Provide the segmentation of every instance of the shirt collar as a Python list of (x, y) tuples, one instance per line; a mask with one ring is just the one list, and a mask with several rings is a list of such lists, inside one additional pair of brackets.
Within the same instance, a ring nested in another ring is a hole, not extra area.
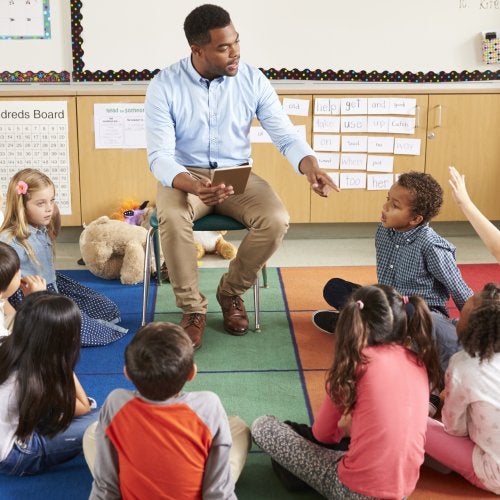
[(188, 73), (193, 80), (193, 81), (198, 82), (204, 85), (205, 87), (208, 86), (207, 83), (216, 82), (221, 83), (225, 80), (225, 76), (221, 76), (213, 80), (209, 80), (201, 76), (195, 68), (192, 62), (191, 56), (189, 55), (187, 63), (187, 69)]
[(30, 233), (41, 233), (43, 234), (48, 232), (47, 227), (45, 226), (41, 226), (37, 227), (37, 226), (28, 225), (29, 229), (30, 229)]
[(401, 232), (397, 231), (392, 228), (390, 230), (390, 235), (393, 240), (400, 242), (408, 243), (412, 243), (419, 235), (421, 231), (428, 227), (428, 223), (419, 225), (415, 228), (408, 231)]

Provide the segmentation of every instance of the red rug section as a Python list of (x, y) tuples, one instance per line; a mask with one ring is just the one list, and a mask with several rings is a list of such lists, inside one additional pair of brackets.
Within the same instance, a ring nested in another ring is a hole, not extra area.
[[(486, 283), (493, 282), (500, 283), (500, 265), (496, 264), (459, 264), (459, 268), (466, 283), (476, 292), (480, 291)], [(459, 313), (451, 298), (448, 304), (451, 318), (459, 317)]]
[[(376, 282), (375, 266), (345, 267), (322, 267), (282, 268), (280, 270), (289, 311), (297, 346), (298, 353), (304, 374), (305, 385), (313, 413), (317, 411), (324, 396), (325, 372), (332, 362), (335, 345), (335, 337), (321, 332), (314, 327), (311, 321), (312, 312), (319, 309), (329, 309), (322, 296), (323, 285), (332, 277), (338, 277), (364, 285)], [(468, 499), (488, 499), (497, 497), (472, 486), (455, 473), (444, 475), (426, 467), (422, 467), (421, 474), (416, 490), (409, 498), (413, 500)], [(459, 266), (465, 280), (474, 292), (480, 291), (487, 282), (500, 282), (500, 266), (496, 264), (465, 264)], [(457, 317), (458, 313), (452, 301), (449, 305), (452, 317)]]

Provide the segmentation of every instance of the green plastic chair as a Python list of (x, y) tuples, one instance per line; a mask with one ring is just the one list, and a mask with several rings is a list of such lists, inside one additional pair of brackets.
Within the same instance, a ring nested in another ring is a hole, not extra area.
[[(157, 213), (155, 209), (152, 213), (150, 219), (150, 228), (147, 233), (144, 268), (143, 293), (142, 325), (146, 324), (146, 317), (149, 299), (149, 291), (151, 275), (151, 254), (153, 250), (157, 272), (157, 285), (161, 286), (161, 268), (160, 237), (158, 227)], [(209, 214), (195, 221), (193, 225), (193, 231), (215, 231), (248, 230), (246, 226), (235, 219), (228, 216), (216, 214)], [(258, 276), (253, 286), (254, 310), (254, 330), (260, 333), (260, 281)], [(262, 269), (263, 283), (263, 288), (268, 288), (267, 270), (265, 265)]]

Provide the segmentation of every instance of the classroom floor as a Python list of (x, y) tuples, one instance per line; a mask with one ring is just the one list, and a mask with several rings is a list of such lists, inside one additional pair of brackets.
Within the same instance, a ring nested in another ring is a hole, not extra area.
[[(375, 265), (374, 232), (375, 234), (376, 223), (360, 223), (358, 224), (292, 224), (281, 246), (268, 262), (269, 267), (339, 266), (360, 265)], [(431, 225), (436, 231), (457, 247), (456, 257), (458, 263), (494, 263), (495, 259), (490, 255), (470, 225), (465, 222), (457, 222), (441, 223), (437, 222)], [(81, 257), (78, 244), (78, 239), (82, 229), (78, 227), (64, 227), (59, 237), (56, 249), (56, 265), (58, 269), (84, 269), (76, 263)], [(215, 255), (206, 255), (201, 263), (202, 267), (226, 267), (228, 262)], [(236, 231), (224, 237), (237, 245), (245, 235), (245, 231)]]
[[(282, 272), (294, 274), (304, 267), (317, 267), (319, 274), (331, 266), (371, 266), (375, 264), (374, 240), (375, 224), (297, 224), (292, 225), (282, 245), (268, 263), (270, 268), (280, 267)], [(197, 359), (205, 378), (198, 377), (200, 383), (207, 384), (224, 396), (228, 411), (235, 407), (240, 415), (246, 415), (248, 422), (252, 421), (258, 408), (253, 403), (248, 410), (236, 396), (240, 392), (227, 382), (233, 379), (240, 384), (242, 377), (251, 377), (249, 368), (245, 365), (241, 374), (230, 378), (220, 374), (218, 369), (210, 370), (209, 360), (220, 368), (220, 362), (214, 357), (220, 350), (213, 347), (217, 341), (224, 341), (223, 360), (242, 360), (237, 354), (240, 347), (232, 354), (230, 340), (215, 333), (214, 327), (209, 324), (203, 348)], [(424, 469), (417, 489), (412, 496), (416, 500), (463, 498), (490, 498), (489, 494), (474, 488), (455, 475), (447, 476), (428, 468)], [(435, 229), (457, 247), (457, 260), (459, 264), (496, 262), (467, 223), (433, 224)], [(270, 470), (268, 458), (261, 453), (255, 452), (250, 454), (247, 461), (249, 465), (238, 484), (238, 496), (243, 499), (270, 498), (264, 495), (255, 496), (255, 488), (262, 483), (261, 477), (276, 481)], [(57, 269), (85, 269), (76, 263), (80, 257), (78, 241), (81, 228), (63, 228), (57, 246)], [(303, 301), (298, 312), (288, 303), (292, 320), (296, 319), (300, 324), (300, 328), (294, 328), (294, 332), (301, 332), (308, 345), (311, 337), (316, 332), (310, 321), (311, 310), (318, 308), (316, 304), (305, 312)], [(266, 388), (278, 387), (287, 391), (295, 379), (287, 368), (285, 378), (276, 367), (276, 358), (273, 358), (273, 376), (279, 378), (280, 384), (267, 384)], [(217, 256), (209, 255), (202, 260), (202, 268), (223, 268), (229, 263)], [(272, 324), (277, 309), (268, 293), (266, 300), (265, 320), (268, 325)], [(162, 287), (161, 292), (167, 295), (158, 302), (168, 311), (175, 310), (172, 294), (168, 287)], [(301, 367), (305, 360), (315, 367), (322, 366), (321, 359), (306, 346), (304, 352), (306, 357), (301, 360)], [(282, 399), (271, 396), (264, 398), (259, 391), (259, 398), (255, 395), (245, 399), (251, 402), (257, 399), (271, 402), (271, 414)], [(308, 369), (307, 378), (312, 386), (323, 387), (319, 380), (321, 373)], [(225, 236), (237, 245), (246, 232), (239, 231)], [(268, 344), (269, 338), (250, 335), (243, 338), (245, 342), (264, 340)], [(162, 321), (178, 321), (178, 312), (163, 317), (159, 312)], [(308, 394), (315, 408), (321, 398), (313, 391)], [(282, 288), (275, 282), (267, 291), (276, 294)], [(325, 279), (318, 277), (308, 284), (315, 287)], [(283, 352), (283, 343), (277, 336), (276, 324), (273, 332), (280, 343), (279, 353)], [(329, 341), (332, 337), (319, 334), (317, 341)], [(261, 353), (271, 353), (276, 351), (267, 345), (267, 349), (255, 351)], [(292, 411), (289, 402), (282, 413), (288, 415)], [(259, 384), (245, 383), (245, 387), (263, 387)], [(301, 415), (295, 420), (307, 421), (307, 414)], [(205, 269), (202, 273), (209, 274), (218, 269)], [(255, 352), (250, 347), (246, 346), (245, 353)], [(269, 370), (260, 369), (256, 372), (269, 374)], [(265, 357), (259, 354), (257, 359), (260, 364)], [(282, 491), (281, 485), (275, 485), (275, 491)], [(291, 498), (285, 492), (283, 496), (272, 498)], [(214, 284), (207, 288), (213, 294)], [(216, 277), (211, 280), (215, 282), (220, 278), (218, 272)], [(326, 348), (320, 352), (330, 352)], [(166, 308), (169, 299), (172, 303)], [(309, 295), (319, 297), (318, 293)], [(247, 354), (246, 361), (252, 357)], [(105, 394), (99, 394), (102, 400)], [(211, 376), (209, 384), (206, 379)]]

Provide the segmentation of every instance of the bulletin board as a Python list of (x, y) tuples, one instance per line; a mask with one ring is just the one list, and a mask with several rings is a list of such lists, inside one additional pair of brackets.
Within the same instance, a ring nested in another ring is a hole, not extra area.
[[(221, 0), (216, 3), (228, 10), (241, 39), (241, 58), (260, 68), (269, 79), (377, 82), (438, 82), (500, 80), (500, 64), (484, 64), (481, 50), (482, 32), (500, 30), (500, 3), (496, 0), (335, 0), (253, 0), (249, 3), (238, 0)], [(200, 0), (186, 0), (179, 2), (164, 0), (71, 0), (71, 23), (73, 58), (73, 77), (75, 81), (134, 81), (149, 80), (160, 69), (189, 54), (189, 48), (182, 29), (184, 18), (195, 7), (201, 4)]]
[[(38, 3), (42, 3), (45, 17), (44, 36), (36, 37), (0, 37), (0, 83), (29, 83), (33, 82), (52, 83), (70, 82), (71, 76), (71, 47), (70, 6), (68, 0), (37, 0)], [(7, 1), (3, 0), (0, 16), (6, 12)], [(21, 4), (23, 0), (14, 0)]]

